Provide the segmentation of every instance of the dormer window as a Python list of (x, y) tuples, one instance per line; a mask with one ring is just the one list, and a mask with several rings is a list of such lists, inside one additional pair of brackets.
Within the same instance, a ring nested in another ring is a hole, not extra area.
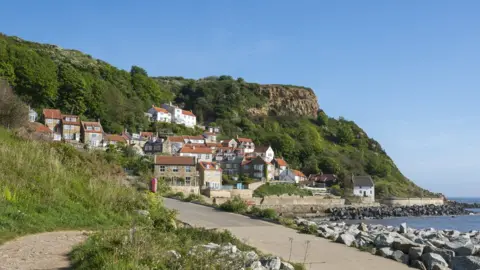
[(91, 126), (87, 126), (86, 129), (88, 130), (92, 130), (92, 127)]
[(95, 131), (100, 131), (100, 127), (95, 127)]

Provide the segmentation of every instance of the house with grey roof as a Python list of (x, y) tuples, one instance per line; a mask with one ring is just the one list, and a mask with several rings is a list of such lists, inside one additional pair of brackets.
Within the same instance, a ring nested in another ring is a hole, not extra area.
[(374, 201), (375, 197), (375, 189), (373, 180), (370, 175), (362, 176), (356, 176), (352, 175), (352, 180), (351, 178), (353, 189), (353, 194), (356, 196), (367, 197), (371, 199), (371, 201)]

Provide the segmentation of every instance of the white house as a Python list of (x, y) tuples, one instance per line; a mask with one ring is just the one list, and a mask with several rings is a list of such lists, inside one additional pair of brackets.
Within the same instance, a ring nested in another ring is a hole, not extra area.
[(300, 171), (296, 170), (286, 169), (282, 171), (279, 176), (279, 181), (285, 181), (299, 184), (298, 183), (306, 180), (307, 179), (305, 175)]
[(213, 154), (211, 148), (209, 147), (202, 146), (198, 145), (194, 145), (186, 144), (181, 148), (179, 152), (178, 152), (180, 156), (187, 156), (194, 157), (196, 158), (196, 162), (203, 162), (201, 161), (208, 162), (212, 162), (213, 156)]
[(375, 195), (374, 183), (371, 177), (367, 175), (368, 176), (353, 176), (352, 174), (352, 179), (351, 179), (353, 186), (353, 193), (356, 197), (357, 196), (367, 197), (374, 201)]
[(241, 150), (245, 153), (253, 153), (255, 149), (255, 144), (254, 144), (252, 139), (248, 138), (242, 138), (237, 136), (238, 148), (243, 149)]
[(29, 109), (29, 122), (35, 122), (38, 116), (38, 113), (32, 109)]
[(153, 104), (152, 107), (148, 110), (148, 114), (151, 115), (151, 120), (154, 122), (165, 122), (169, 123), (172, 122), (172, 116), (170, 112), (163, 108), (155, 107)]
[(270, 162), (274, 159), (274, 153), (273, 149), (269, 146), (258, 146), (257, 148), (256, 146), (254, 152), (256, 156), (258, 156), (262, 157), (265, 161)]
[(196, 116), (190, 111), (184, 110), (176, 106), (172, 105), (172, 103), (168, 103), (170, 104), (162, 104), (162, 108), (168, 111), (171, 115), (171, 121), (172, 123), (181, 124), (191, 128), (195, 127), (197, 123), (196, 118)]

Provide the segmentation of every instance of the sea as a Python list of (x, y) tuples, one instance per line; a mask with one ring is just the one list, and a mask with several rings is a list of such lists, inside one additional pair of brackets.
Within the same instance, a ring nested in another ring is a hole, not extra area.
[[(362, 220), (362, 222), (369, 224), (378, 224), (395, 226), (399, 226), (401, 223), (406, 222), (409, 227), (417, 229), (431, 228), (440, 229), (450, 229), (457, 230), (463, 232), (467, 232), (471, 230), (476, 230), (480, 231), (480, 209), (468, 209), (479, 214), (475, 215), (462, 216), (458, 216), (420, 217), (405, 217), (394, 218), (375, 220)], [(449, 198), (448, 199), (460, 202), (469, 203), (480, 203), (480, 198)]]

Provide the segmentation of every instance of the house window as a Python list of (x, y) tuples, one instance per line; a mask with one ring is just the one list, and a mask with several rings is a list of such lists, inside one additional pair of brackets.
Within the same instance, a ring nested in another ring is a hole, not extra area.
[(100, 131), (100, 127), (95, 127), (95, 131)]
[(263, 165), (259, 164), (255, 164), (257, 165), (254, 165), (254, 169), (257, 170), (263, 170)]
[(46, 119), (46, 123), (53, 123), (53, 119)]
[(91, 126), (87, 126), (86, 129), (88, 130), (92, 130), (92, 127)]
[(191, 177), (185, 177), (185, 185), (191, 185)]
[(71, 118), (71, 122), (76, 122), (78, 120), (75, 118)]
[(96, 138), (97, 136), (98, 135), (94, 133), (92, 134), (91, 135), (92, 138)]
[(166, 171), (166, 167), (164, 166), (160, 166), (160, 172), (165, 172)]
[(155, 145), (154, 148), (154, 150), (159, 151), (163, 150), (160, 148), (162, 148), (161, 145)]
[(145, 147), (146, 152), (147, 151), (151, 151), (152, 150), (152, 146), (148, 145), (146, 146)]
[(186, 166), (185, 169), (186, 172), (191, 172), (191, 167), (190, 166)]
[(176, 166), (172, 166), (172, 171), (174, 172), (178, 172), (178, 167)]
[(205, 159), (210, 159), (210, 154), (206, 154), (205, 157)]

